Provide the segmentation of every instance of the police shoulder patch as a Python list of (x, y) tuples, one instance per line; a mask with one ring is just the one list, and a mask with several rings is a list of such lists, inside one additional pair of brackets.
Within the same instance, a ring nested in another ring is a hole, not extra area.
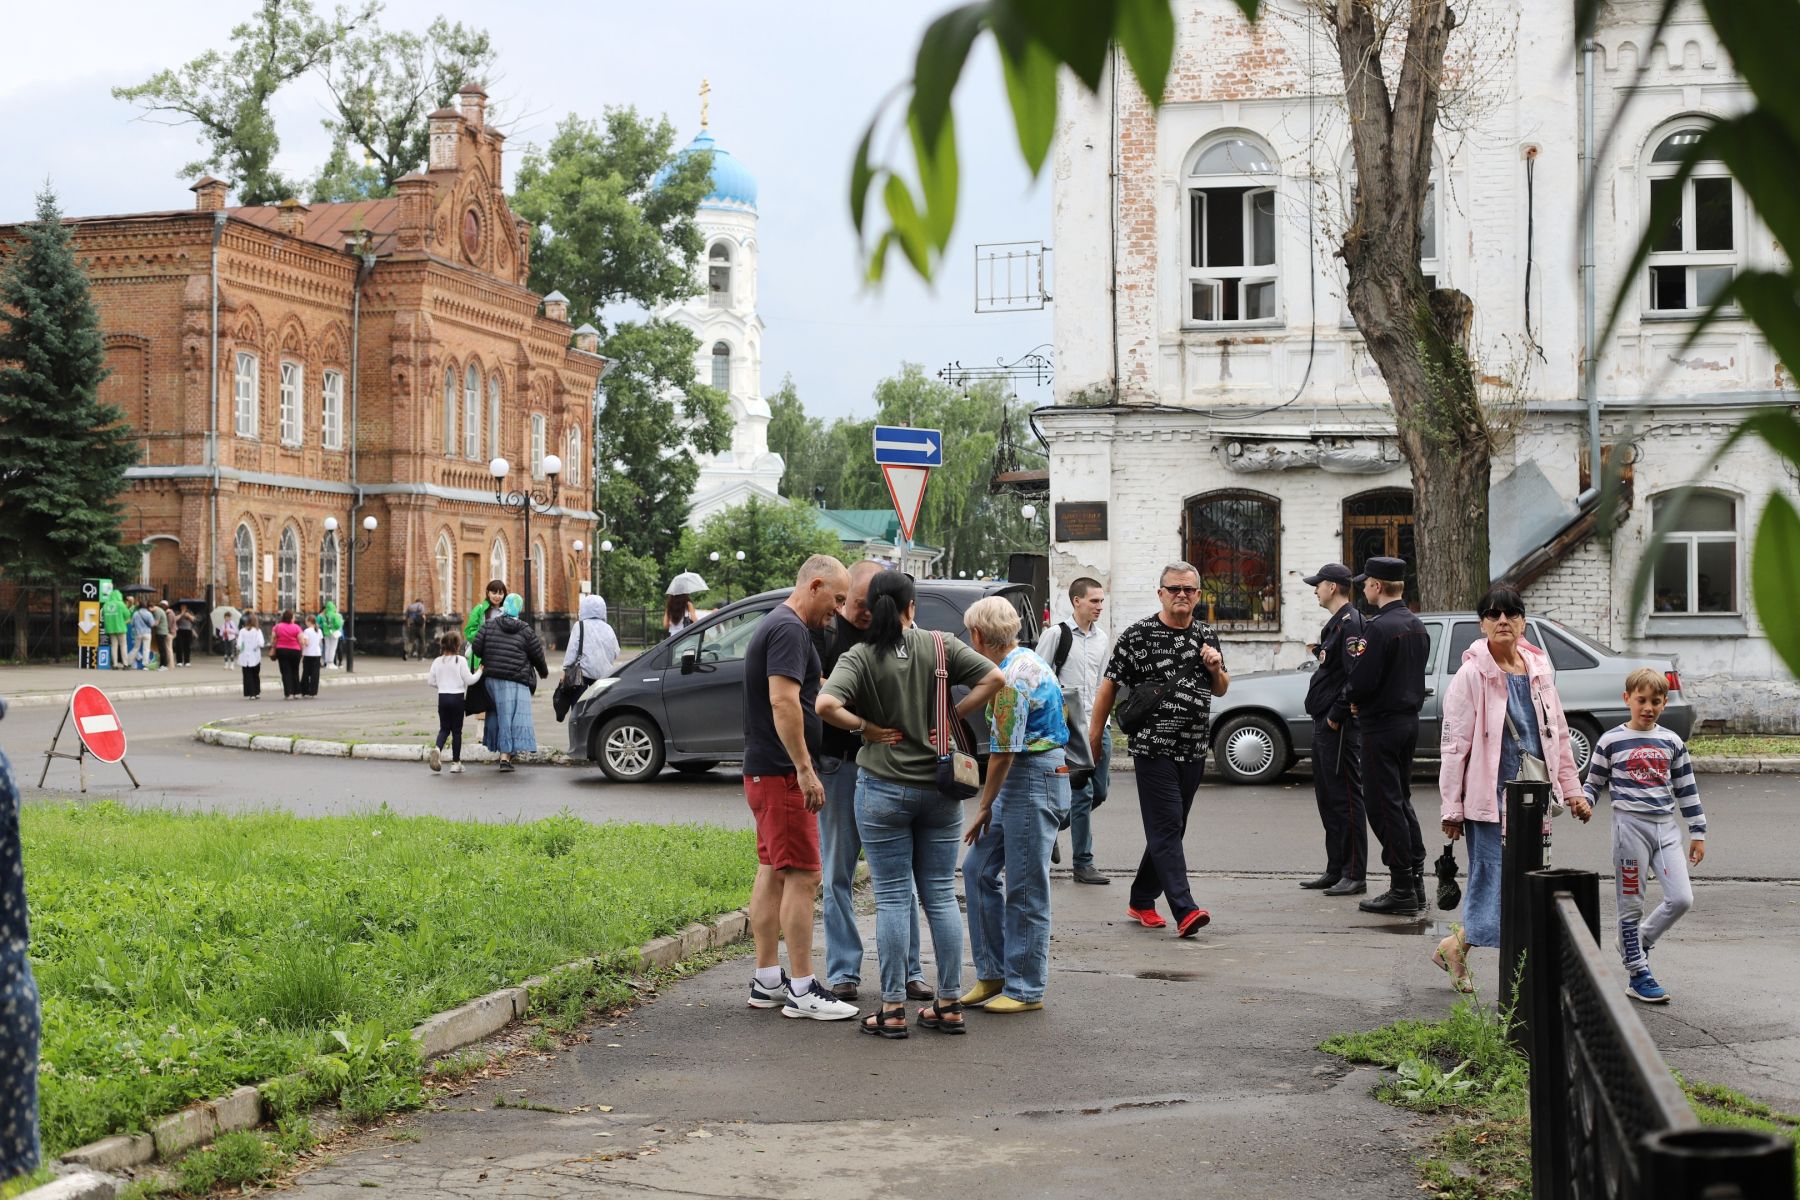
[(1345, 653), (1351, 657), (1360, 657), (1365, 650), (1368, 642), (1365, 637), (1353, 635), (1345, 639)]

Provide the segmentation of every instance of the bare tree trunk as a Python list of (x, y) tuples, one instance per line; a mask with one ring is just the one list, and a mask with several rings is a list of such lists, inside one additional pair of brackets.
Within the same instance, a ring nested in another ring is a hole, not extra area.
[(1492, 440), (1481, 408), (1466, 344), (1473, 306), (1462, 292), (1427, 289), (1419, 264), (1420, 224), (1431, 172), (1433, 138), (1438, 112), (1438, 86), (1455, 15), (1443, 0), (1411, 0), (1397, 80), (1391, 92), (1382, 63), (1394, 14), (1378, 0), (1326, 0), (1319, 9), (1338, 42), (1357, 174), (1353, 219), (1340, 251), (1349, 272), (1348, 302), (1357, 327), (1390, 392), (1401, 450), (1412, 471), (1420, 601), (1424, 608), (1467, 608), (1488, 584), (1488, 494)]

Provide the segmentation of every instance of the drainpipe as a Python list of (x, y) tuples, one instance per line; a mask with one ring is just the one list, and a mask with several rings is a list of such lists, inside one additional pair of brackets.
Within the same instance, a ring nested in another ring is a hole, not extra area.
[(206, 593), (210, 623), (210, 610), (218, 604), (215, 593), (218, 562), (218, 506), (220, 467), (218, 450), (219, 352), (219, 284), (218, 271), (219, 249), (228, 218), (224, 211), (214, 211), (210, 255), (209, 413), (204, 458), (210, 477), (208, 567)]
[(360, 297), (363, 285), (375, 266), (376, 256), (368, 251), (366, 239), (355, 244), (358, 263), (353, 289), (353, 309), (350, 384), (350, 434), (349, 481), (353, 489), (353, 502), (350, 509), (346, 540), (348, 548), (348, 598), (347, 625), (343, 647), (346, 672), (354, 674), (355, 628), (356, 543), (359, 535), (358, 513), (365, 503), (358, 472), (359, 425)]
[(1582, 122), (1581, 159), (1584, 191), (1586, 195), (1582, 232), (1581, 262), (1584, 346), (1581, 384), (1582, 398), (1586, 402), (1590, 463), (1590, 488), (1600, 489), (1602, 481), (1602, 466), (1597, 373), (1599, 358), (1597, 323), (1595, 248), (1598, 199), (1595, 193), (1597, 166), (1595, 155), (1595, 63), (1596, 43), (1590, 38), (1584, 40), (1581, 59), (1581, 86)]

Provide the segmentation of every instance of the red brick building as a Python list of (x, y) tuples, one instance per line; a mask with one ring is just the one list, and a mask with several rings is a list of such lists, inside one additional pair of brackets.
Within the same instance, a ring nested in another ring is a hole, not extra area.
[[(73, 219), (76, 246), (90, 273), (112, 372), (101, 392), (141, 434), (142, 456), (125, 495), (127, 539), (145, 544), (143, 579), (173, 597), (207, 595), (262, 612), (348, 601), (350, 531), (377, 517), (371, 545), (356, 556), (356, 603), (362, 640), (397, 641), (397, 614), (417, 597), (434, 613), (465, 613), (494, 575), (523, 593), (529, 549), (533, 608), (549, 615), (571, 612), (580, 573), (571, 542), (592, 540), (590, 437), (593, 392), (605, 365), (590, 328), (572, 332), (560, 294), (542, 298), (527, 288), (529, 229), (508, 207), (501, 181), (502, 134), (484, 121), (485, 94), (471, 86), (454, 107), (432, 114), (429, 170), (400, 179), (393, 198), (339, 204), (226, 207), (226, 184), (202, 178), (195, 209)], [(509, 460), (508, 489), (546, 488), (545, 456), (563, 459), (557, 508), (532, 518), (528, 548), (520, 515), (497, 504), (489, 459)]]

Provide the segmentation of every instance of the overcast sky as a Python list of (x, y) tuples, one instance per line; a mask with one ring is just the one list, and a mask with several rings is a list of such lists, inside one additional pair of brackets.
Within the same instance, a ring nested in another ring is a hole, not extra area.
[[(719, 142), (751, 170), (759, 186), (761, 315), (766, 323), (762, 388), (767, 395), (791, 372), (810, 412), (828, 416), (871, 413), (873, 386), (906, 359), (937, 367), (1015, 358), (1050, 338), (1049, 312), (976, 316), (972, 303), (974, 242), (1049, 239), (1048, 183), (1030, 181), (1018, 155), (992, 45), (973, 58), (956, 104), (962, 150), (962, 201), (955, 242), (934, 290), (894, 264), (879, 293), (863, 290), (846, 200), (849, 163), (862, 128), (886, 92), (908, 76), (920, 32), (951, 0), (896, 0), (874, 5), (789, 0), (776, 4), (535, 0), (507, 6), (450, 0), (387, 0), (383, 24), (421, 30), (438, 14), (489, 29), (497, 48), (499, 76), (488, 89), (508, 125), (507, 184), (526, 143), (544, 141), (569, 111), (597, 117), (606, 106), (630, 104), (674, 120), (683, 145), (698, 130), (698, 88), (703, 75), (711, 80), (711, 127)], [(18, 7), (9, 15), (7, 70), (0, 74), (0, 100), (14, 116), (0, 189), (0, 221), (29, 218), (36, 189), (48, 177), (70, 216), (187, 207), (193, 199), (176, 170), (200, 153), (193, 129), (148, 124), (109, 91), (227, 43), (229, 29), (254, 11), (253, 0), (203, 5), (155, 0), (87, 0), (72, 31), (68, 11), (49, 4)], [(322, 87), (305, 79), (278, 98), (279, 168), (294, 176), (310, 175), (327, 153)]]

